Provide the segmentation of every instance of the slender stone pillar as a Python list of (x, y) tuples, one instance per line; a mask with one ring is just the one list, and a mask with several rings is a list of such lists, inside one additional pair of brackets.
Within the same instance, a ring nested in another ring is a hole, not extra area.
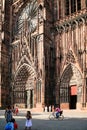
[(28, 90), (27, 93), (27, 108), (30, 108), (30, 90)]
[(1, 51), (2, 39), (2, 0), (0, 0), (0, 107), (1, 105)]

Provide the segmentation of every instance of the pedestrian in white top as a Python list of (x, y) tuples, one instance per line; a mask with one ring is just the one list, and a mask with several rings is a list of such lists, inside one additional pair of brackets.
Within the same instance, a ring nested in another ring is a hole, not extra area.
[(32, 124), (32, 119), (31, 112), (29, 111), (27, 111), (26, 118), (25, 126), (25, 130), (31, 130)]

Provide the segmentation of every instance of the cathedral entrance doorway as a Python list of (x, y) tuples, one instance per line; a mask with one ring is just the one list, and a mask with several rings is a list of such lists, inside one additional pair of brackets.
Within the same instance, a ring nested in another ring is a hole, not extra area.
[(83, 79), (81, 73), (75, 65), (71, 64), (69, 64), (64, 71), (61, 78), (60, 87), (60, 106), (63, 108), (74, 109), (78, 109), (82, 103), (82, 99), (83, 91), (82, 92), (83, 88), (82, 89), (83, 85)]
[(33, 69), (34, 68), (32, 68), (28, 65), (22, 65), (15, 76), (13, 91), (13, 103), (14, 105), (18, 105), (19, 107), (26, 108), (33, 108), (34, 104), (34, 96), (35, 82), (35, 73)]

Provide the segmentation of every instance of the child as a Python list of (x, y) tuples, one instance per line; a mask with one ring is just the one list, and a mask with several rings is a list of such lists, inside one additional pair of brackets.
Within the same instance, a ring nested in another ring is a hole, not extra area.
[(32, 123), (32, 119), (31, 112), (29, 111), (27, 111), (26, 117), (25, 130), (31, 130)]
[(14, 126), (13, 122), (7, 122), (6, 127), (5, 125), (5, 130), (14, 130)]
[(18, 125), (15, 120), (16, 119), (12, 118), (12, 121), (14, 125), (14, 130), (18, 129)]

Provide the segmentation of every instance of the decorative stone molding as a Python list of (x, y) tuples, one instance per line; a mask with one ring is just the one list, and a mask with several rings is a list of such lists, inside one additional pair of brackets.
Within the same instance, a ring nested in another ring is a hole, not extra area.
[[(85, 15), (81, 15), (75, 18), (74, 18), (67, 20), (66, 20), (62, 22), (61, 21), (55, 24), (54, 29), (55, 30), (54, 33), (59, 33), (68, 32), (71, 28), (73, 30), (77, 28), (77, 27), (81, 27), (83, 24), (87, 24), (87, 14), (83, 14)], [(64, 28), (63, 29), (63, 27), (64, 27)]]
[(13, 3), (12, 8), (13, 6), (13, 12), (16, 13), (17, 13), (19, 9), (20, 9), (23, 4), (23, 0), (17, 0), (17, 1)]
[(69, 50), (68, 54), (67, 52), (66, 60), (66, 64), (72, 63), (76, 63), (75, 57), (74, 56), (72, 50)]
[(78, 27), (81, 27), (84, 23), (85, 20), (83, 18), (79, 18), (81, 19), (78, 19)]
[(77, 25), (76, 21), (72, 21), (74, 22), (71, 22), (71, 29), (74, 30), (76, 29)]
[(43, 40), (43, 35), (38, 35), (37, 38), (38, 42), (42, 42)]
[(67, 33), (70, 29), (70, 25), (69, 24), (65, 24), (65, 32)]
[(85, 23), (87, 26), (87, 16), (84, 17)]
[(45, 19), (45, 10), (44, 12), (45, 8), (41, 5), (43, 4), (40, 4), (38, 9), (38, 13), (39, 17), (38, 15), (39, 19), (39, 23), (42, 24), (43, 23), (43, 19)]
[(65, 29), (64, 30), (64, 26), (56, 26), (56, 31), (60, 34), (62, 34), (63, 33)]

